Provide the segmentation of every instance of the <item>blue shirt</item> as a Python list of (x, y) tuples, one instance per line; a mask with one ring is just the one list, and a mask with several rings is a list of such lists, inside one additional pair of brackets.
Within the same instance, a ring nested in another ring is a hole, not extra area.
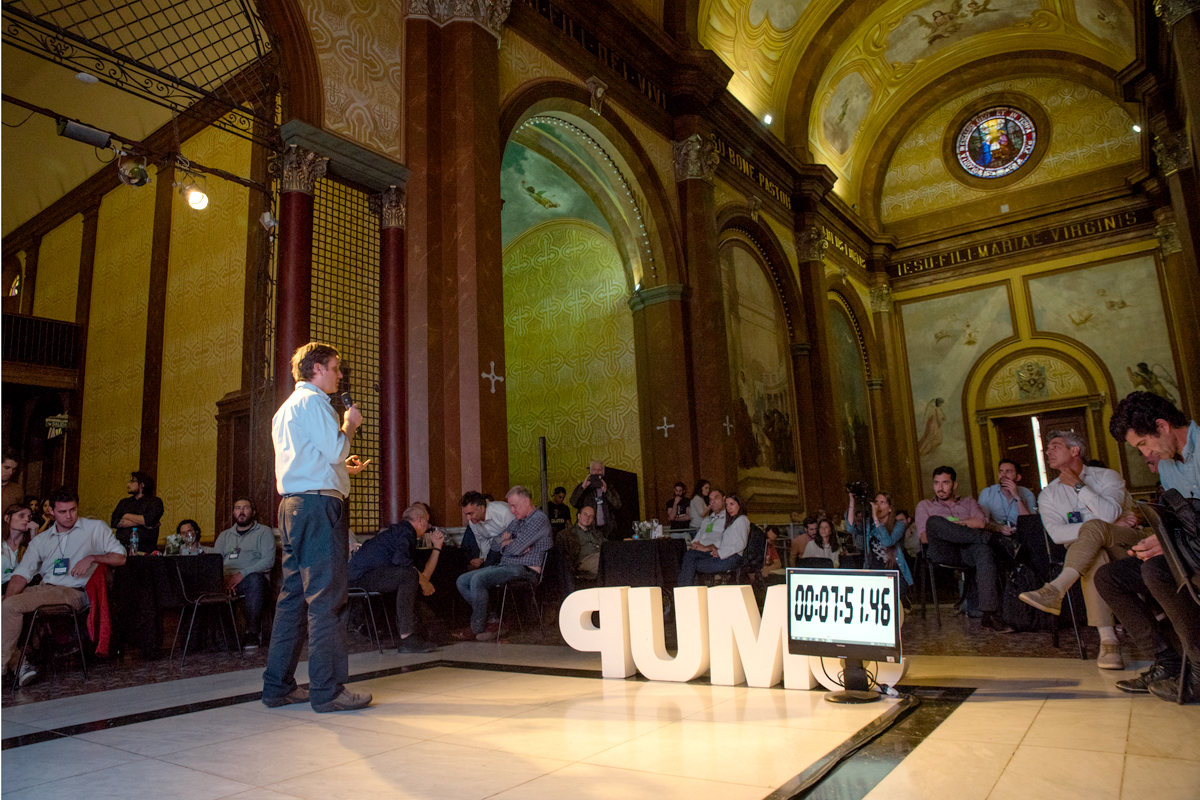
[(345, 461), (350, 453), (350, 440), (340, 429), (340, 417), (331, 404), (330, 397), (311, 383), (299, 381), (292, 394), (277, 411), (272, 420), (272, 437), (275, 453), (275, 468), (278, 493), (284, 495), (315, 490), (336, 490), (345, 497), (349, 495), (350, 483)]
[(1170, 459), (1160, 460), (1157, 465), (1159, 478), (1164, 489), (1176, 489), (1185, 497), (1193, 497), (1200, 498), (1200, 458), (1196, 457), (1197, 448), (1200, 443), (1200, 426), (1193, 420), (1189, 425), (1188, 434), (1185, 445), (1180, 454), (1181, 461)]
[(514, 519), (507, 530), (512, 537), (511, 541), (501, 549), (501, 564), (520, 564), (537, 570), (541, 569), (544, 555), (553, 544), (551, 529), (548, 517), (539, 509), (535, 508), (525, 519)]
[(393, 566), (404, 567), (414, 567), (415, 552), (417, 548), (417, 537), (414, 527), (407, 521), (401, 521), (382, 530), (362, 545), (350, 560), (348, 578), (353, 582), (369, 571), (381, 567)]
[[(1015, 527), (1019, 514), (1017, 500), (1006, 497), (1000, 484), (987, 486), (981, 493), (978, 500), (979, 504), (985, 511), (990, 521)], [(1030, 513), (1036, 513), (1036, 502), (1033, 493), (1025, 487), (1017, 486), (1017, 493), (1024, 502)]]

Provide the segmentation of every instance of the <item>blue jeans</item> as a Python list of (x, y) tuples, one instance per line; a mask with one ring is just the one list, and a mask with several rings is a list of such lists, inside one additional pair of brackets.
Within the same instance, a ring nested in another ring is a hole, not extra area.
[(279, 512), (283, 543), (282, 581), (264, 679), (263, 699), (282, 698), (297, 687), (294, 675), (307, 634), (309, 645), (308, 665), (310, 701), (314, 706), (332, 701), (341, 692), (348, 677), (348, 659), (345, 637), (347, 617), (348, 561), (348, 521), (343, 502), (337, 498), (318, 495), (295, 495), (281, 500)]
[(721, 573), (734, 569), (741, 563), (742, 557), (740, 553), (724, 558), (715, 558), (708, 551), (688, 550), (685, 554), (679, 572), (677, 582), (677, 586), (688, 586), (695, 585), (695, 573)]
[[(252, 637), (256, 640), (259, 636), (264, 600), (269, 590), (269, 579), (267, 574), (259, 572), (245, 574), (237, 587), (245, 598), (245, 612), (246, 634), (248, 639)], [(258, 644), (258, 641), (248, 643)]]
[(502, 564), (463, 573), (455, 582), (459, 592), (472, 608), (470, 627), (477, 634), (485, 631), (489, 598), (489, 590), (515, 580), (530, 580), (536, 578), (536, 571), (528, 567), (517, 564)]

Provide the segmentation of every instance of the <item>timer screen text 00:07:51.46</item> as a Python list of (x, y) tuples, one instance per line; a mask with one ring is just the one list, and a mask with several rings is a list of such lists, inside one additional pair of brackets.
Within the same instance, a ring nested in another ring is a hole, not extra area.
[[(824, 623), (832, 616), (832, 622), (842, 621), (846, 624), (854, 624), (854, 587), (822, 586), (817, 590), (811, 585), (797, 586), (794, 606), (796, 620), (810, 622), (815, 618)], [(891, 605), (888, 599), (891, 588), (871, 589), (860, 588), (858, 592), (859, 622), (886, 626), (891, 624)]]

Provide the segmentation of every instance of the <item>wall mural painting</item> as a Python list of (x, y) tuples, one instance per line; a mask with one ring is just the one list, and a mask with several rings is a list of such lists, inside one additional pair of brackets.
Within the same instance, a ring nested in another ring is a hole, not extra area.
[(859, 73), (853, 72), (841, 80), (823, 114), (823, 135), (839, 154), (844, 154), (848, 151), (871, 104), (873, 92)]
[[(1045, 276), (1029, 281), (1029, 291), (1037, 329), (1069, 336), (1094, 351), (1111, 374), (1115, 387), (1114, 403), (1134, 390), (1152, 391), (1177, 404), (1180, 395), (1154, 257), (1143, 257)], [(1126, 446), (1130, 482), (1135, 486), (1153, 485), (1156, 481), (1139, 454)]]
[(1125, 3), (1120, 0), (1075, 0), (1074, 7), (1076, 18), (1081, 25), (1096, 37), (1116, 43), (1121, 51), (1131, 57), (1135, 52), (1134, 37), (1135, 26), (1133, 15)]
[(959, 494), (976, 494), (977, 487), (971, 487), (966, 430), (962, 414), (962, 395), (967, 376), (980, 356), (995, 344), (1013, 334), (1013, 325), (1006, 286), (993, 286), (953, 295), (903, 304), (901, 308), (908, 357), (920, 473), (924, 497), (932, 497), (932, 470), (941, 465), (953, 466), (958, 474)]
[(777, 291), (757, 257), (741, 246), (730, 244), (721, 249), (721, 261), (731, 373), (734, 389), (735, 414), (731, 421), (738, 452), (738, 489), (747, 500), (757, 494), (792, 497), (798, 497), (794, 435), (795, 400), (789, 365), (786, 325)]
[(1032, 14), (1042, 8), (1039, 0), (935, 0), (905, 15), (889, 35), (885, 58), (894, 65), (907, 64), (930, 56), (937, 51), (975, 35), (1011, 26), (1029, 20)]
[(778, 30), (785, 31), (791, 28), (798, 20), (800, 16), (812, 0), (752, 0), (748, 10), (749, 22), (754, 26), (759, 26), (765, 18), (769, 18), (772, 26)]
[(598, 207), (577, 183), (548, 159), (517, 143), (511, 142), (506, 147), (502, 163), (501, 181), (502, 215), (502, 239), (504, 247), (530, 227), (553, 219), (570, 218), (586, 220), (606, 231), (611, 232)]
[(870, 483), (872, 478), (871, 434), (869, 424), (870, 415), (866, 383), (867, 375), (859, 344), (850, 319), (842, 308), (836, 307), (830, 311), (830, 350), (833, 363), (833, 376), (838, 413), (840, 446), (846, 470), (847, 480), (851, 482), (862, 481)]

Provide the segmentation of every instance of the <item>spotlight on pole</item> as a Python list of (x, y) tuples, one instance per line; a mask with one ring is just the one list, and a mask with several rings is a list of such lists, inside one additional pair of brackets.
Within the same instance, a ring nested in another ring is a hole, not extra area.
[(60, 117), (56, 119), (58, 135), (97, 147), (105, 148), (109, 147), (111, 141), (109, 133)]

